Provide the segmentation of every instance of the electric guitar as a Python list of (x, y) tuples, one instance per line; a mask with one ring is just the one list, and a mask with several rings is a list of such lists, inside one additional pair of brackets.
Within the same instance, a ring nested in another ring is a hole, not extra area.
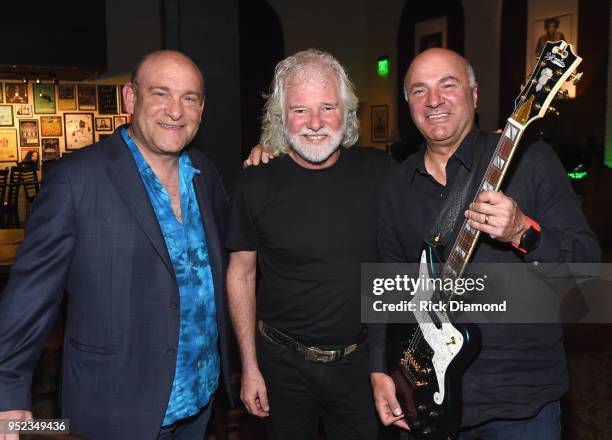
[[(462, 376), (469, 363), (476, 357), (480, 349), (480, 335), (476, 325), (453, 323), (451, 315), (443, 311), (418, 311), (414, 312), (418, 325), (411, 326), (410, 334), (406, 334), (406, 326), (391, 329), (389, 339), (393, 341), (391, 358), (396, 365), (391, 375), (395, 382), (398, 398), (401, 403), (413, 437), (419, 440), (445, 440), (454, 438), (460, 430), (462, 413)], [(549, 112), (557, 113), (550, 103), (558, 95), (563, 95), (559, 90), (566, 81), (578, 81), (582, 74), (573, 73), (582, 60), (575, 54), (571, 45), (564, 41), (547, 42), (529, 78), (515, 102), (515, 108), (504, 129), (474, 198), (482, 191), (499, 189), (522, 135), (529, 124)], [(437, 248), (426, 245), (421, 255), (419, 276), (425, 281), (430, 278), (456, 279), (462, 276), (481, 233), (470, 227), (465, 219), (440, 273), (432, 273), (436, 259)], [(413, 301), (450, 301), (455, 292), (450, 291), (434, 291), (422, 289), (415, 292)]]

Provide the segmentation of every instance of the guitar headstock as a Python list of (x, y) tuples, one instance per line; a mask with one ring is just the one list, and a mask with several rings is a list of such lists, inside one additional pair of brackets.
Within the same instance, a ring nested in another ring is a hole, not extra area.
[(560, 89), (565, 81), (571, 80), (577, 83), (582, 74), (576, 74), (575, 70), (582, 60), (574, 51), (572, 45), (561, 40), (556, 42), (547, 42), (544, 47), (536, 65), (515, 103), (515, 108), (511, 118), (525, 127), (534, 120), (543, 117), (547, 111), (557, 112), (550, 104), (557, 94), (560, 94)]

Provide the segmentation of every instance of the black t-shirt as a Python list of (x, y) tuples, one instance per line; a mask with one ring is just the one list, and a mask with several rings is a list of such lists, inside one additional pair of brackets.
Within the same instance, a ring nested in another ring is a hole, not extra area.
[(375, 202), (380, 183), (393, 165), (394, 161), (379, 150), (363, 148), (342, 149), (337, 162), (329, 168), (317, 170), (303, 168), (287, 155), (273, 160), (270, 164), (245, 170), (235, 189), (230, 217), (230, 227), (226, 244), (229, 250), (256, 251), (261, 275), (257, 295), (257, 318), (307, 343), (322, 345), (350, 344), (358, 337), (362, 329), (360, 317), (360, 263), (378, 261)]

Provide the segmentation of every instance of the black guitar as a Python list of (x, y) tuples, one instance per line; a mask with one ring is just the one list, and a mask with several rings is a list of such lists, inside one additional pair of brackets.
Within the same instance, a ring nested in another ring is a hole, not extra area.
[[(392, 375), (412, 435), (418, 440), (441, 440), (452, 439), (460, 431), (462, 411), (462, 376), (469, 363), (476, 357), (480, 349), (480, 336), (476, 326), (454, 323), (446, 312), (427, 311), (414, 311), (418, 325), (389, 327), (388, 339), (392, 341), (391, 356), (396, 368)], [(573, 73), (582, 60), (575, 54), (571, 45), (564, 41), (547, 42), (530, 77), (515, 102), (515, 108), (505, 127), (474, 198), (482, 191), (499, 189), (522, 134), (531, 122), (544, 116), (547, 111), (557, 112), (550, 104), (556, 95), (563, 95), (559, 90), (565, 81), (578, 81), (581, 75)], [(435, 249), (426, 245), (421, 255), (419, 276), (426, 280), (430, 278), (456, 279), (462, 276), (481, 232), (471, 228), (465, 220), (439, 274), (433, 274), (432, 270), (436, 262)], [(417, 290), (414, 295), (414, 301), (450, 301), (455, 292), (445, 291)]]

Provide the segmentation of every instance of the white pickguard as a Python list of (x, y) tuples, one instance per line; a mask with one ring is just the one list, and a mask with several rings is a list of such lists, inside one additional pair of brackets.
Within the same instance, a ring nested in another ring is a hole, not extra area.
[[(434, 292), (426, 289), (416, 289), (413, 301), (416, 301), (417, 307), (414, 313), (424, 338), (434, 353), (432, 360), (434, 372), (437, 380), (439, 392), (434, 393), (433, 399), (436, 404), (441, 405), (445, 398), (444, 380), (448, 366), (460, 351), (464, 344), (463, 337), (459, 331), (451, 324), (446, 313), (440, 312), (434, 312), (442, 324), (440, 330), (431, 321), (429, 314), (425, 311), (421, 311), (419, 307), (420, 301), (431, 301)], [(421, 256), (419, 275), (425, 282), (430, 278), (427, 263), (426, 253), (424, 250)]]

